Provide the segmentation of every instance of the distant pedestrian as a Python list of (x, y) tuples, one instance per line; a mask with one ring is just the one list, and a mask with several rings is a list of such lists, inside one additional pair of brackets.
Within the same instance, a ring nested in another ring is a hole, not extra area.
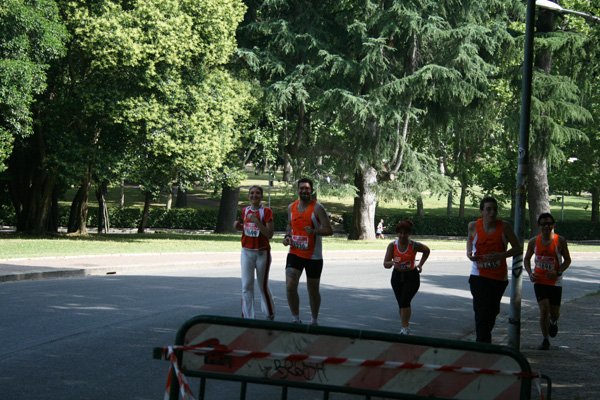
[(242, 211), (240, 219), (236, 223), (236, 229), (242, 229), (241, 273), (242, 285), (242, 318), (255, 318), (254, 305), (254, 286), (255, 272), (261, 296), (261, 309), (268, 320), (273, 320), (275, 313), (274, 300), (268, 282), (271, 263), (270, 241), (274, 231), (273, 214), (271, 209), (262, 205), (263, 193), (262, 187), (255, 185), (249, 189), (248, 197), (251, 205), (246, 207)]
[(321, 298), (319, 289), (321, 273), (323, 268), (322, 245), (322, 236), (332, 236), (333, 231), (325, 210), (321, 204), (312, 198), (313, 190), (313, 183), (308, 177), (298, 180), (297, 189), (299, 199), (288, 206), (288, 223), (283, 244), (290, 247), (286, 262), (286, 291), (288, 303), (292, 316), (292, 322), (301, 323), (299, 315), (299, 303), (298, 286), (302, 271), (306, 268), (307, 287), (311, 312), (311, 324), (316, 326), (321, 302)]
[[(399, 312), (401, 320), (401, 327), (400, 334), (410, 334), (411, 301), (418, 291), (420, 286), (420, 275), (423, 265), (429, 257), (430, 249), (424, 244), (410, 240), (411, 233), (414, 226), (413, 222), (408, 219), (397, 224), (395, 229), (398, 236), (398, 239), (388, 245), (383, 265), (386, 269), (393, 268), (391, 283), (399, 308)], [(419, 263), (415, 265), (416, 256), (418, 252), (422, 253)]]
[[(483, 217), (468, 224), (467, 256), (472, 262), (471, 274), (469, 280), (470, 288), (473, 298), (473, 307), (475, 315), (476, 335), (476, 342), (492, 343), (492, 333), (496, 318), (500, 311), (501, 300), (508, 283), (506, 258), (522, 254), (522, 248), (510, 224), (497, 218), (498, 208), (497, 201), (492, 197), (486, 197), (481, 200), (479, 213)], [(507, 243), (512, 247), (507, 251)]]
[(377, 226), (376, 230), (377, 238), (384, 239), (385, 237), (384, 238), (383, 232), (386, 227), (384, 225), (384, 220), (382, 219), (380, 219), (380, 221)]
[[(562, 276), (564, 272), (571, 264), (570, 254), (566, 240), (554, 232), (555, 221), (551, 213), (543, 213), (538, 218), (538, 227), (542, 233), (530, 239), (524, 259), (524, 266), (528, 273), (531, 280), (534, 284), (534, 288), (540, 311), (540, 324), (543, 340), (538, 349), (543, 350), (548, 350), (550, 346), (549, 337), (555, 337), (558, 332), (557, 322), (559, 318), (562, 295)], [(532, 272), (531, 263), (531, 258), (535, 253), (535, 268)]]

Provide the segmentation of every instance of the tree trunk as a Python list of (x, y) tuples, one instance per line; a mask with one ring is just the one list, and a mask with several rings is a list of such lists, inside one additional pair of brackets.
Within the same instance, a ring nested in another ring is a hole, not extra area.
[[(537, 222), (537, 218), (541, 213), (550, 212), (550, 207), (549, 188), (547, 174), (547, 159), (546, 152), (550, 142), (550, 132), (544, 129), (540, 129), (535, 132), (535, 141), (530, 148), (530, 152), (528, 172), (528, 200), (531, 235), (537, 235), (539, 232)], [(554, 13), (548, 12), (540, 12), (536, 23), (536, 32), (550, 32), (554, 30)], [(535, 62), (535, 66), (543, 70), (546, 74), (550, 74), (553, 62), (552, 53), (548, 49), (537, 56)]]
[(447, 201), (446, 213), (447, 217), (451, 217), (452, 216), (453, 200), (453, 192), (452, 190), (448, 192)]
[(591, 191), (592, 197), (592, 201), (591, 208), (592, 206), (591, 215), (591, 222), (596, 222), (596, 223), (600, 222), (599, 218), (599, 214), (600, 208), (599, 209), (600, 199), (600, 191), (598, 187), (594, 187)]
[(58, 232), (59, 224), (59, 211), (58, 204), (59, 200), (58, 195), (58, 191), (56, 185), (54, 185), (52, 196), (52, 202), (50, 210), (50, 214), (48, 217), (47, 232), (54, 232), (54, 233)]
[(69, 217), (67, 225), (67, 232), (70, 233), (76, 232), (77, 228), (77, 219), (78, 205), (82, 200), (83, 194), (83, 190), (81, 186), (75, 195), (71, 205), (70, 210)]
[(282, 182), (283, 181), (288, 183), (291, 179), (291, 168), (290, 157), (288, 153), (284, 153), (283, 172)]
[(188, 207), (188, 203), (187, 194), (181, 187), (182, 186), (178, 186), (178, 189), (176, 201), (175, 208), (186, 208)]
[(47, 232), (50, 213), (51, 213), (53, 194), (55, 186), (56, 175), (52, 174), (53, 175), (46, 175), (43, 185), (41, 198), (39, 204), (39, 210), (33, 210), (36, 217), (33, 222), (33, 233), (37, 235), (41, 235)]
[(70, 233), (77, 233), (83, 235), (87, 235), (87, 222), (89, 198), (89, 194), (91, 183), (92, 167), (88, 166), (80, 187), (76, 196), (72, 203), (68, 229), (66, 230)]
[(173, 192), (173, 188), (170, 184), (167, 189), (167, 196), (166, 209), (169, 210), (172, 208)]
[(460, 203), (459, 206), (459, 217), (462, 218), (465, 216), (466, 194), (467, 196), (467, 186), (462, 181), (461, 183)]
[(216, 226), (215, 229), (215, 233), (231, 233), (236, 232), (234, 225), (237, 215), (240, 188), (239, 186), (234, 188), (226, 186), (223, 186), (222, 193)]
[(417, 216), (421, 216), (420, 217), (424, 216), (424, 210), (423, 199), (421, 194), (419, 194), (416, 200), (417, 206)]
[(143, 212), (142, 217), (140, 224), (138, 228), (138, 233), (141, 234), (145, 233), (145, 229), (147, 224), (149, 212), (150, 204), (152, 199), (152, 195), (151, 192), (147, 191), (145, 193), (145, 199)]
[(363, 165), (355, 173), (355, 185), (358, 189), (357, 197), (354, 198), (353, 217), (353, 221), (349, 237), (352, 240), (375, 240), (375, 213), (377, 197), (376, 194), (376, 186), (377, 182), (376, 178), (377, 172), (374, 167)]
[(529, 194), (528, 199), (529, 213), (531, 232), (531, 236), (538, 234), (537, 218), (542, 213), (550, 212), (550, 208), (549, 187), (547, 177), (547, 171), (546, 156), (538, 152), (530, 152), (528, 179), (529, 183)]
[(124, 190), (125, 186), (123, 178), (121, 181), (120, 190), (120, 209), (122, 209), (124, 208), (125, 200), (125, 194)]
[(107, 180), (103, 180), (98, 186), (96, 190), (96, 196), (98, 203), (98, 234), (103, 232), (108, 233), (109, 231), (109, 219), (105, 197), (108, 191), (107, 186)]
[(45, 164), (45, 140), (40, 128), (36, 126), (33, 135), (24, 142), (16, 143), (8, 163), (9, 189), (10, 198), (16, 214), (18, 232), (28, 232), (42, 235), (48, 230), (57, 232), (57, 218), (52, 219), (53, 212), (56, 208), (56, 175), (54, 170), (48, 168)]

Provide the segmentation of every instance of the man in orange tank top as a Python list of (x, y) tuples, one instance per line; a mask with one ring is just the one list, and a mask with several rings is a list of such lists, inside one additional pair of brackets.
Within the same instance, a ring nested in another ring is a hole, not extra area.
[(290, 247), (286, 263), (286, 294), (292, 317), (292, 322), (301, 323), (299, 315), (299, 304), (298, 285), (302, 271), (306, 268), (308, 294), (312, 317), (311, 324), (316, 325), (321, 301), (319, 289), (321, 273), (323, 268), (322, 247), (321, 236), (329, 236), (333, 234), (332, 228), (323, 206), (312, 198), (313, 190), (313, 182), (307, 178), (298, 180), (297, 189), (299, 199), (288, 206), (288, 223), (283, 244)]
[[(555, 337), (558, 332), (557, 322), (560, 315), (560, 309), (562, 294), (562, 274), (571, 265), (571, 260), (567, 242), (564, 238), (554, 233), (555, 220), (550, 213), (543, 213), (538, 218), (538, 227), (541, 233), (530, 240), (527, 249), (524, 259), (524, 266), (528, 273), (531, 280), (534, 284), (534, 288), (540, 311), (540, 326), (543, 337), (542, 343), (537, 349), (544, 350), (549, 350), (550, 346), (549, 337)], [(535, 253), (535, 268), (532, 272), (531, 263), (531, 258)]]
[[(469, 280), (470, 288), (473, 298), (473, 307), (475, 315), (476, 337), (476, 342), (492, 343), (492, 331), (495, 324), (495, 320), (500, 311), (501, 300), (508, 283), (506, 259), (522, 253), (522, 248), (510, 224), (497, 218), (498, 208), (497, 201), (492, 197), (486, 197), (480, 201), (480, 214), (482, 218), (468, 224), (467, 256), (472, 262), (471, 274)], [(508, 242), (512, 247), (507, 250)]]

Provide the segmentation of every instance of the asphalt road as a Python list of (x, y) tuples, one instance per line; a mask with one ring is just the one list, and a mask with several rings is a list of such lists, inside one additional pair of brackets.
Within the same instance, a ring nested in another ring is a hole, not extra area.
[[(7, 282), (0, 286), (0, 399), (157, 399), (163, 396), (169, 363), (152, 359), (152, 348), (173, 344), (177, 329), (187, 319), (200, 313), (236, 317), (240, 315), (240, 292), (239, 265), (227, 265), (141, 270), (110, 275), (76, 278)], [(321, 325), (392, 332), (399, 331), (399, 320), (396, 302), (389, 284), (390, 271), (383, 268), (380, 260), (326, 260), (322, 283)], [(472, 340), (473, 318), (468, 283), (469, 265), (463, 261), (432, 261), (425, 264), (420, 291), (413, 301), (412, 334), (425, 336)], [(600, 259), (575, 262), (565, 276), (564, 300), (598, 291), (600, 283)], [(289, 315), (285, 295), (283, 266), (272, 265), (271, 286), (276, 299), (277, 321), (289, 321)], [(207, 399), (238, 399), (238, 383), (212, 384), (208, 386)], [(538, 313), (531, 283), (523, 282), (523, 314)], [(278, 389), (251, 386), (247, 399), (278, 398)], [(301, 282), (301, 318), (310, 319), (305, 285)], [(320, 393), (290, 392), (290, 398), (320, 398)], [(502, 311), (507, 314), (509, 298), (505, 297)], [(498, 335), (493, 342), (505, 345), (505, 339)], [(333, 396), (329, 398), (359, 398), (352, 396)]]

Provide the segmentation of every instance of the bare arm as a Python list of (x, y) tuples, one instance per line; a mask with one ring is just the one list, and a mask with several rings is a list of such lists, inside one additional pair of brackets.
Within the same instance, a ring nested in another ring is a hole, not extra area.
[(235, 229), (239, 229), (238, 230), (243, 228), (243, 223), (241, 215), (240, 218), (235, 220), (234, 227)]
[(388, 246), (386, 252), (383, 264), (384, 268), (388, 269), (392, 267), (394, 264), (393, 256), (394, 252), (394, 242), (391, 242)]
[(504, 228), (504, 232), (508, 240), (511, 245), (510, 249), (502, 254), (504, 258), (513, 257), (523, 253), (522, 243), (519, 243), (519, 241), (511, 226), (506, 222), (503, 221)]
[[(558, 267), (558, 271), (561, 275), (571, 264), (571, 259), (566, 240), (563, 237), (559, 236), (558, 247), (559, 252), (563, 257), (562, 263)], [(558, 277), (557, 271), (552, 270), (548, 272), (546, 276), (551, 279), (557, 279)]]
[(529, 241), (526, 253), (523, 260), (524, 266), (532, 282), (535, 282), (538, 278), (534, 271), (532, 271), (531, 264), (531, 259), (533, 255), (535, 249), (535, 245), (537, 238), (536, 236)]
[(559, 252), (563, 257), (563, 261), (561, 265), (559, 265), (558, 269), (560, 273), (563, 273), (571, 264), (571, 260), (570, 253), (568, 247), (567, 241), (561, 236), (560, 235), (558, 244)]
[(247, 218), (251, 221), (255, 224), (256, 224), (259, 229), (261, 233), (269, 239), (273, 237), (274, 228), (274, 224), (272, 220), (267, 222), (263, 225), (259, 218), (254, 214), (252, 214)]
[(333, 235), (333, 231), (328, 217), (323, 206), (317, 203), (314, 209), (315, 215), (317, 219), (321, 225), (321, 229), (315, 229), (312, 227), (305, 227), (304, 229), (307, 233), (315, 235), (324, 236), (329, 236)]
[(420, 272), (422, 271), (422, 267), (428, 258), (430, 254), (430, 250), (429, 247), (421, 243), (417, 242), (413, 242), (413, 247), (416, 252), (420, 252), (424, 254), (422, 255), (419, 263), (416, 267), (419, 271)]
[(286, 228), (286, 234), (283, 241), (283, 245), (287, 246), (291, 244), (292, 243), (291, 236), (292, 229), (291, 220), (291, 203), (288, 207), (288, 220)]
[(470, 260), (475, 262), (477, 261), (479, 257), (474, 255), (473, 254), (473, 240), (476, 234), (476, 221), (473, 221), (469, 223), (468, 228), (468, 237), (466, 247), (467, 252), (467, 256)]
[(523, 250), (522, 246), (519, 242), (511, 226), (507, 223), (503, 221), (503, 228), (504, 234), (511, 246), (509, 250), (502, 252), (491, 252), (483, 256), (486, 261), (494, 262), (521, 254), (522, 254)]

